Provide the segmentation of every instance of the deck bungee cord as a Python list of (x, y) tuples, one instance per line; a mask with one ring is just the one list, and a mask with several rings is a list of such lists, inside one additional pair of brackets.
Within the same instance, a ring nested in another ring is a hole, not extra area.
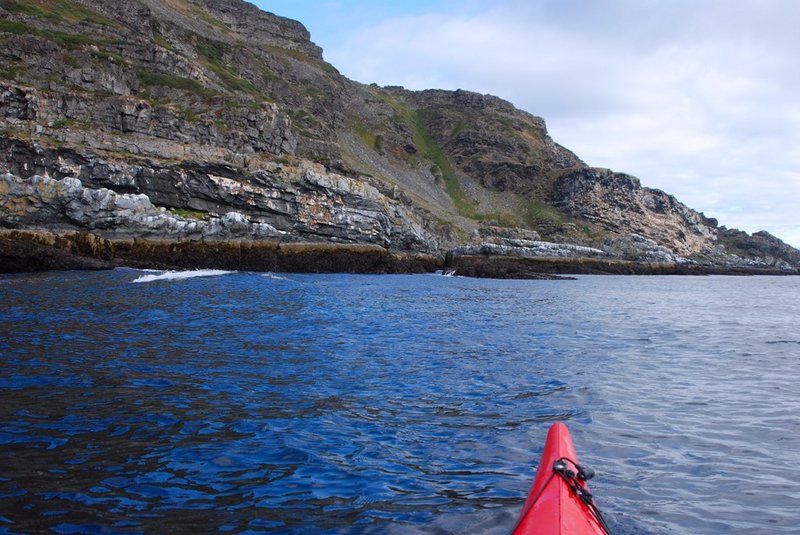
[[(563, 457), (553, 463), (553, 475), (558, 474), (564, 479), (574, 494), (580, 498), (587, 506), (606, 534), (610, 535), (610, 530), (599, 508), (597, 507), (592, 494), (586, 486), (585, 482), (594, 477), (596, 473), (590, 468), (565, 457)], [(568, 468), (567, 463), (571, 464), (576, 470), (574, 471)]]
[(513, 535), (610, 535), (610, 530), (606, 521), (596, 504), (586, 482), (596, 475), (592, 469), (579, 463), (568, 428), (562, 423), (555, 423), (549, 430), (535, 479), (513, 531)]
[[(591, 493), (584, 483), (595, 476), (594, 470), (587, 466), (578, 463), (566, 457), (562, 457), (554, 462), (552, 471), (547, 480), (520, 517), (515, 528), (522, 522), (528, 511), (532, 509), (550, 483), (553, 478), (557, 475), (561, 476), (575, 495), (581, 499), (587, 506), (597, 522), (607, 535), (611, 535), (611, 532), (603, 516), (601, 511), (597, 506)], [(574, 471), (569, 469), (567, 463), (571, 464), (575, 469)]]

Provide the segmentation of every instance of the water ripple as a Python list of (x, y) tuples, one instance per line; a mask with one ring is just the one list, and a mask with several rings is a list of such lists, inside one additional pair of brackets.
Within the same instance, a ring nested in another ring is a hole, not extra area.
[(508, 533), (528, 490), (546, 428), (554, 421), (568, 421), (582, 459), (600, 472), (592, 486), (616, 533), (794, 533), (800, 502), (800, 401), (796, 398), (798, 283), (792, 278), (668, 278), (582, 277), (571, 283), (544, 281), (486, 281), (440, 277), (320, 276), (231, 273), (224, 276), (143, 275), (182, 282), (129, 285), (141, 272), (121, 270), (103, 273), (67, 273), (1, 277), (0, 355), (0, 531), (65, 533), (191, 531), (365, 533)]

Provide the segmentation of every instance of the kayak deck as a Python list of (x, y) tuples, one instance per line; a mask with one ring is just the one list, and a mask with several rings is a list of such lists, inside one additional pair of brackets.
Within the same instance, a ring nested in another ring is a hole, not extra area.
[(592, 496), (586, 482), (594, 473), (579, 464), (578, 457), (567, 426), (560, 422), (553, 425), (549, 430), (537, 473), (514, 530), (513, 535), (560, 535), (564, 534), (577, 535), (608, 535), (608, 530), (600, 513), (594, 505)]

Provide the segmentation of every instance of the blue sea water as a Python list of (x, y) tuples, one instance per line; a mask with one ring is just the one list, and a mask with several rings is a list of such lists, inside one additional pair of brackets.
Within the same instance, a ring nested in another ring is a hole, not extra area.
[(124, 269), (97, 273), (70, 272), (0, 276), (0, 533), (509, 533), (532, 481), (547, 428), (556, 420), (568, 423), (582, 461), (599, 472), (590, 485), (615, 534), (799, 533), (800, 524), (800, 277), (643, 277), (581, 276), (575, 281), (502, 281), (433, 276), (283, 275), (221, 272), (151, 273)]

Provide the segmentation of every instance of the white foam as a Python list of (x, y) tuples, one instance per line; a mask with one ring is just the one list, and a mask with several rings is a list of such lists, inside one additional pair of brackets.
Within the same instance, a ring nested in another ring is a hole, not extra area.
[(219, 276), (234, 273), (231, 271), (205, 269), (207, 270), (177, 271), (158, 272), (157, 274), (152, 274), (144, 275), (132, 281), (134, 283), (140, 283), (160, 281), (168, 281), (181, 280), (200, 277), (204, 277)]
[(289, 278), (278, 275), (275, 274), (271, 272), (268, 272), (264, 274), (263, 273), (262, 277), (274, 280), (287, 281), (292, 281)]

